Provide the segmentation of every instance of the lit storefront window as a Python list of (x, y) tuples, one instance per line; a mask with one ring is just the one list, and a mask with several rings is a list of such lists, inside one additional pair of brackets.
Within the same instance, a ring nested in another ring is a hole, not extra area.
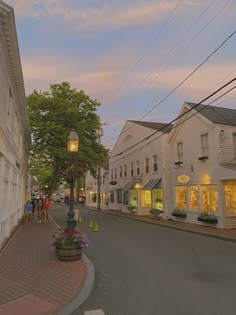
[(129, 193), (129, 205), (137, 207), (137, 191), (135, 190), (130, 190)]
[(225, 194), (225, 210), (226, 214), (231, 215), (236, 215), (236, 181), (235, 184), (231, 184), (227, 185), (224, 186)]
[(142, 196), (141, 201), (142, 207), (151, 207), (151, 190), (142, 190), (141, 193)]
[(153, 190), (152, 190), (153, 206), (153, 208), (162, 210), (164, 209), (163, 204), (163, 193), (162, 189), (155, 189)]
[(190, 186), (190, 206), (192, 210), (198, 210), (199, 206), (199, 190), (197, 185), (192, 185), (194, 186)]
[(187, 186), (176, 186), (175, 189), (175, 204), (176, 208), (185, 209), (187, 209)]
[(218, 195), (217, 186), (215, 185), (207, 185), (205, 186), (201, 186), (202, 207), (202, 210), (209, 211), (218, 211)]

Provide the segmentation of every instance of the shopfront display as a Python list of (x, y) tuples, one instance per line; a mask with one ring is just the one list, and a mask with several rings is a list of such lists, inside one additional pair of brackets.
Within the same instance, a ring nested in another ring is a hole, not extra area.
[(137, 191), (135, 190), (129, 190), (129, 205), (137, 207)]
[(196, 185), (192, 185), (194, 186), (190, 186), (190, 208), (193, 210), (198, 210), (199, 208), (199, 187)]
[(152, 190), (152, 196), (153, 204), (153, 208), (161, 210), (164, 210), (163, 201), (163, 190), (161, 189), (156, 189)]
[(176, 186), (175, 189), (175, 207), (178, 208), (183, 209), (187, 209), (187, 200), (188, 187), (186, 186)]
[(233, 181), (224, 185), (225, 201), (225, 214), (228, 215), (236, 215), (236, 181)]
[(215, 212), (218, 211), (218, 196), (217, 185), (201, 185), (201, 192), (202, 206), (202, 210), (207, 211), (211, 211)]

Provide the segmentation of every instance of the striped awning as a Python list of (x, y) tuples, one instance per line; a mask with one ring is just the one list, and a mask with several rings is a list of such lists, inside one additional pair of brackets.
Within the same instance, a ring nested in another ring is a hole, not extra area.
[(132, 182), (128, 182), (123, 188), (123, 192), (126, 192), (131, 189), (134, 185)]
[(155, 188), (157, 188), (157, 186), (160, 187), (161, 183), (161, 179), (152, 179), (150, 180), (144, 185), (143, 190), (151, 190)]

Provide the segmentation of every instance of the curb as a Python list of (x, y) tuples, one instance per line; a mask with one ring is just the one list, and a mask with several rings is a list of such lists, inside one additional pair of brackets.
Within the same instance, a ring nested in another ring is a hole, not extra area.
[[(78, 295), (74, 300), (63, 309), (56, 314), (58, 315), (70, 315), (75, 311), (87, 300), (93, 289), (95, 282), (95, 269), (94, 265), (84, 253), (83, 252), (82, 258), (86, 266), (87, 272), (85, 282)], [(50, 215), (50, 218), (54, 224), (58, 227), (60, 227), (52, 217)]]
[(58, 315), (70, 315), (75, 311), (87, 300), (93, 289), (95, 281), (95, 269), (93, 264), (84, 253), (83, 256), (83, 261), (85, 262), (87, 269), (87, 274), (86, 278), (85, 283), (84, 285), (79, 293), (78, 297), (73, 300), (73, 301), (57, 314)]
[(188, 233), (195, 234), (207, 237), (218, 239), (229, 242), (236, 243), (236, 238), (233, 238), (219, 235), (206, 233), (206, 232), (191, 230), (185, 229), (181, 227), (167, 225), (156, 222), (152, 222), (141, 219), (143, 218), (133, 217), (126, 217), (128, 216), (107, 212), (108, 211), (94, 209), (86, 206), (84, 206), (86, 209), (91, 210), (97, 212), (101, 212), (101, 213), (110, 215), (120, 217), (127, 219), (145, 223), (155, 225), (157, 225), (164, 228), (168, 228), (176, 230), (181, 231)]

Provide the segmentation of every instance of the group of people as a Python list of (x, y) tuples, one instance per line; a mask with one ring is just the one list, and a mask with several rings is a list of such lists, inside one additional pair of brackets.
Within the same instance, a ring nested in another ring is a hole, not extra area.
[(48, 214), (50, 206), (50, 201), (49, 199), (45, 199), (45, 200), (42, 198), (38, 199), (28, 200), (27, 201), (24, 208), (25, 215), (27, 223), (31, 223), (32, 214), (34, 214), (36, 210), (36, 216), (37, 223), (41, 223), (43, 221), (46, 223), (48, 223)]

